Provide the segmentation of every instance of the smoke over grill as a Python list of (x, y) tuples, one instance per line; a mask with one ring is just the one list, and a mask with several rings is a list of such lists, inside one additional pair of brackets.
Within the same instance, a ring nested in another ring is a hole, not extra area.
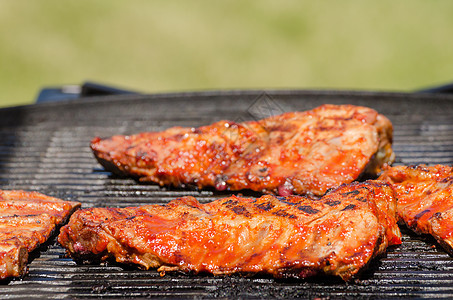
[[(394, 126), (394, 150), (396, 154), (396, 164), (453, 164), (453, 97), (437, 95), (296, 91), (243, 92), (239, 91), (141, 96), (134, 95), (81, 99), (76, 101), (0, 109), (0, 184), (2, 189), (15, 189), (34, 190), (67, 200), (81, 200), (83, 207), (104, 206), (123, 207), (165, 203), (177, 197), (191, 195), (205, 203), (228, 194), (205, 190), (164, 188), (151, 184), (140, 184), (131, 179), (117, 177), (105, 171), (96, 161), (89, 148), (89, 142), (95, 136), (107, 137), (116, 134), (130, 134), (142, 131), (162, 130), (172, 126), (201, 126), (223, 119), (238, 121), (257, 119), (292, 110), (308, 110), (325, 103), (364, 105), (375, 109), (389, 118)], [(406, 297), (453, 298), (453, 259), (430, 237), (416, 235), (402, 226), (403, 244), (389, 249), (386, 256), (374, 260), (366, 271), (354, 282), (346, 284), (339, 279), (327, 277), (317, 277), (304, 280), (278, 280), (264, 276), (243, 277), (238, 275), (226, 276), (171, 274), (162, 277), (154, 270), (145, 271), (112, 263), (87, 265), (79, 265), (64, 256), (64, 251), (53, 238), (32, 254), (28, 276), (3, 282), (0, 286), (1, 298), (88, 298), (149, 297), (153, 296), (173, 298), (270, 298), (318, 297), (343, 298), (391, 298)]]

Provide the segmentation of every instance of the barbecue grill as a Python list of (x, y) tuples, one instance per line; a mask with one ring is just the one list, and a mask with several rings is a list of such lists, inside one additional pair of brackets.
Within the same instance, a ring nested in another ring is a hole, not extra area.
[[(79, 200), (84, 207), (105, 206), (122, 207), (149, 204), (163, 204), (179, 196), (192, 195), (204, 203), (228, 195), (214, 190), (197, 190), (189, 187), (180, 189), (140, 183), (128, 178), (121, 178), (106, 171), (97, 163), (89, 148), (89, 141), (96, 136), (106, 137), (116, 134), (130, 134), (142, 131), (162, 130), (172, 126), (201, 126), (223, 119), (238, 121), (250, 120), (290, 110), (308, 110), (325, 103), (364, 105), (375, 109), (389, 118), (394, 125), (394, 150), (396, 154), (396, 164), (453, 164), (453, 96), (438, 94), (423, 94), (337, 91), (222, 91), (145, 95), (121, 95), (88, 97), (72, 100), (0, 109), (0, 188), (33, 190), (67, 200)], [(110, 262), (99, 264), (77, 264), (66, 256), (54, 237), (31, 254), (28, 273), (23, 279), (10, 279), (0, 283), (0, 295), (1, 299), (28, 298), (118, 298), (124, 297), (201, 298), (386, 298), (414, 297), (419, 298), (453, 298), (453, 259), (430, 237), (417, 235), (402, 226), (403, 244), (388, 250), (386, 255), (372, 261), (368, 269), (353, 282), (345, 283), (336, 278), (319, 276), (303, 280), (276, 279), (266, 276), (216, 276), (201, 274), (167, 273), (163, 278), (155, 269), (146, 271)]]

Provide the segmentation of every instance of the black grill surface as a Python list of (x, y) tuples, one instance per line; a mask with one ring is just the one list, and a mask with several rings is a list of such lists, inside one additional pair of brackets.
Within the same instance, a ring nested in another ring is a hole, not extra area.
[[(163, 94), (144, 96), (133, 95), (79, 99), (73, 101), (0, 109), (0, 188), (34, 190), (63, 199), (82, 201), (83, 207), (104, 206), (119, 207), (166, 203), (179, 196), (192, 195), (205, 202), (228, 195), (209, 190), (179, 189), (161, 187), (151, 184), (140, 184), (131, 179), (119, 178), (105, 171), (95, 160), (89, 148), (89, 142), (95, 136), (107, 137), (116, 134), (130, 134), (142, 131), (162, 130), (172, 126), (201, 126), (223, 119), (238, 121), (258, 119), (286, 111), (311, 109), (324, 103), (342, 104), (347, 103), (372, 107), (389, 117), (394, 125), (394, 147), (397, 157), (395, 164), (453, 164), (453, 97), (443, 95), (323, 91), (222, 91), (217, 92)], [(431, 237), (415, 235), (403, 227), (403, 244), (390, 249), (386, 255), (374, 260), (366, 271), (354, 282), (346, 283), (332, 277), (316, 277), (305, 280), (278, 280), (264, 276), (244, 277), (239, 275), (225, 276), (198, 275), (177, 273), (161, 276), (154, 270), (145, 271), (113, 263), (78, 265), (66, 256), (54, 237), (31, 254), (28, 273), (24, 278), (0, 281), (0, 295), (1, 299), (28, 298), (110, 298), (133, 297), (188, 298), (386, 298), (453, 298), (453, 260)]]

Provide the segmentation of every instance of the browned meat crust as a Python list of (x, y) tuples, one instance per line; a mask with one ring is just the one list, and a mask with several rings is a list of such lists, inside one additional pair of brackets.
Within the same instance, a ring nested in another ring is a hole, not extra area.
[(417, 166), (400, 166), (388, 168), (379, 178), (385, 180), (392, 184), (396, 192), (398, 204), (398, 214), (400, 219), (410, 228), (420, 234), (430, 234), (443, 246), (446, 251), (453, 255), (453, 168), (449, 166), (439, 165), (432, 166), (421, 165)]
[(117, 262), (137, 264), (146, 269), (159, 267), (160, 272), (179, 270), (217, 274), (246, 273), (266, 273), (278, 277), (292, 277), (303, 278), (319, 273), (338, 276), (348, 281), (368, 264), (371, 259), (384, 252), (389, 245), (399, 244), (401, 235), (396, 223), (396, 201), (392, 189), (386, 183), (375, 181), (340, 186), (319, 200), (298, 196), (278, 197), (266, 195), (256, 199), (233, 196), (202, 205), (194, 197), (182, 197), (163, 206), (157, 205), (123, 208), (90, 208), (77, 211), (71, 218), (68, 224), (62, 228), (58, 240), (71, 256), (77, 259), (102, 259), (115, 258)]
[(81, 203), (75, 202), (65, 201), (35, 192), (13, 191), (0, 190), (0, 279), (4, 279), (8, 277), (17, 277), (23, 275), (26, 270), (26, 264), (28, 260), (28, 253), (35, 249), (49, 238), (53, 232), (56, 226), (65, 221), (73, 211), (79, 207)]
[(98, 161), (107, 169), (116, 173), (137, 177), (144, 182), (154, 182), (164, 185), (182, 186), (187, 184), (199, 187), (214, 187), (219, 190), (228, 190), (235, 191), (245, 189), (286, 196), (292, 194), (306, 194), (323, 195), (327, 190), (355, 180), (362, 174), (376, 175), (384, 165), (392, 163), (394, 156), (391, 146), (393, 129), (389, 120), (370, 108), (348, 105), (324, 105), (310, 111), (302, 112), (291, 112), (261, 120), (239, 123), (228, 121), (221, 121), (208, 126), (193, 128), (174, 127), (161, 132), (147, 132), (129, 136), (116, 136), (106, 139), (94, 138), (91, 147)]

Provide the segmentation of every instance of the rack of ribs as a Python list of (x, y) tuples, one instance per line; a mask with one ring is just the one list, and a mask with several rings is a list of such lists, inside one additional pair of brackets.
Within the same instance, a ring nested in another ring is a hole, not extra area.
[(407, 226), (419, 234), (429, 234), (433, 236), (446, 251), (453, 255), (453, 167), (442, 165), (427, 166), (422, 164), (418, 166), (397, 166), (389, 168), (383, 172), (379, 179), (387, 181), (394, 187), (397, 198), (397, 209), (399, 217)]
[(26, 273), (26, 264), (28, 260), (28, 254), (49, 238), (52, 234), (57, 226), (66, 221), (72, 212), (80, 206), (79, 202), (65, 201), (44, 195), (37, 192), (15, 191), (0, 190), (0, 279), (4, 279), (8, 277), (19, 277)]
[(353, 181), (362, 175), (374, 176), (380, 172), (382, 167), (393, 162), (394, 154), (391, 147), (393, 131), (392, 124), (386, 117), (367, 107), (348, 105), (330, 105), (326, 104), (309, 111), (301, 112), (290, 112), (260, 120), (238, 123), (230, 121), (220, 121), (210, 125), (196, 128), (173, 127), (161, 132), (146, 132), (127, 136), (119, 135), (104, 139), (97, 137), (92, 140), (91, 147), (97, 160), (108, 170), (117, 174), (135, 177), (144, 182), (154, 182), (161, 185), (180, 186), (192, 185), (201, 188), (211, 187), (220, 190), (236, 191), (245, 189), (285, 196), (293, 194), (323, 195), (328, 190)]
[(162, 273), (174, 271), (211, 273), (215, 275), (236, 273), (247, 274), (270, 274), (277, 278), (304, 278), (317, 274), (340, 276), (345, 281), (350, 280), (375, 257), (385, 252), (388, 246), (401, 243), (401, 235), (396, 222), (396, 201), (393, 191), (386, 182), (369, 181), (344, 185), (332, 190), (320, 199), (302, 196), (279, 197), (271, 195), (265, 195), (259, 198), (248, 198), (232, 196), (201, 205), (194, 197), (183, 197), (172, 201), (165, 205), (152, 205), (122, 208), (87, 208), (75, 212), (66, 226), (62, 227), (58, 241), (74, 259), (81, 262), (114, 259), (119, 263), (136, 264), (145, 269), (156, 268)]

